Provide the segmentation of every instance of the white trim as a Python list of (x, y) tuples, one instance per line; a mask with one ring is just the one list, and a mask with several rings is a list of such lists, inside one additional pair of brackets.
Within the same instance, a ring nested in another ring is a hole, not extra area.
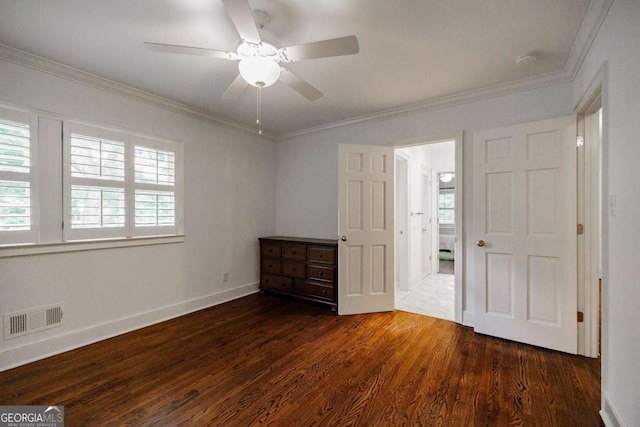
[[(596, 152), (592, 143), (593, 137), (584, 126), (594, 118), (590, 116), (603, 107), (603, 81), (607, 71), (607, 63), (604, 63), (593, 78), (577, 105), (575, 111), (578, 115), (578, 135), (585, 137), (585, 146), (579, 149), (578, 153), (582, 161), (580, 170), (582, 182), (582, 192), (583, 202), (579, 205), (578, 220), (583, 222), (585, 229), (584, 236), (578, 236), (580, 247), (578, 265), (582, 267), (578, 275), (578, 287), (583, 297), (584, 324), (579, 325), (578, 333), (580, 345), (579, 354), (594, 358), (599, 356), (599, 334), (600, 330), (599, 315), (600, 292), (598, 284), (598, 278), (602, 279), (604, 284), (604, 272), (599, 276), (593, 269), (593, 264), (598, 263), (604, 267), (603, 241), (600, 240), (598, 225), (604, 218), (604, 199), (603, 150), (604, 131), (601, 129), (601, 135), (595, 137), (599, 139)], [(602, 196), (598, 212), (594, 215), (592, 209), (594, 204), (592, 201), (593, 195), (598, 193)], [(598, 185), (598, 177), (592, 175), (599, 171), (601, 179)]]
[[(183, 180), (183, 142), (156, 138), (85, 124), (80, 124), (71, 120), (63, 120), (63, 203), (64, 221), (63, 240), (66, 241), (167, 235), (183, 234), (183, 205), (184, 197), (182, 193), (184, 189)], [(72, 228), (71, 199), (72, 187), (80, 185), (89, 187), (122, 189), (124, 193), (125, 207), (125, 215), (123, 227), (110, 227)], [(71, 171), (71, 138), (73, 134), (112, 141), (120, 143), (124, 146), (125, 157), (124, 162), (126, 170), (122, 181), (99, 177), (93, 178), (73, 177)], [(174, 224), (170, 226), (162, 226), (136, 227), (135, 218), (135, 199), (137, 190), (165, 191), (173, 193), (174, 199)], [(174, 183), (165, 185), (161, 183), (153, 184), (135, 182), (135, 161), (134, 154), (136, 146), (146, 147), (152, 150), (161, 150), (173, 152), (174, 158)]]
[(74, 331), (55, 337), (31, 344), (19, 346), (0, 351), (0, 372), (54, 355), (94, 343), (139, 329), (233, 300), (258, 292), (258, 282), (245, 285), (189, 300), (141, 313)]
[(462, 314), (462, 322), (461, 322), (464, 326), (473, 327), (474, 325), (474, 311), (466, 310), (464, 310)]
[(299, 137), (319, 134), (341, 128), (346, 128), (368, 124), (405, 116), (413, 115), (439, 109), (447, 108), (511, 94), (569, 82), (574, 79), (563, 71), (556, 72), (505, 83), (442, 97), (435, 98), (417, 103), (406, 105), (348, 119), (314, 127), (280, 134), (276, 136), (276, 141), (280, 142)]
[[(397, 271), (400, 270), (401, 279), (399, 283), (399, 289), (403, 291), (409, 291), (411, 287), (410, 279), (409, 275), (410, 271), (409, 242), (410, 244), (409, 235), (410, 231), (409, 204), (410, 185), (409, 172), (409, 164), (410, 158), (405, 153), (395, 150), (395, 162), (404, 162), (403, 190), (404, 194), (404, 212), (405, 238), (403, 248), (406, 259), (402, 261), (402, 265), (400, 267), (396, 264), (396, 279), (397, 277)], [(396, 191), (396, 221), (399, 217), (397, 214), (397, 196), (400, 192)], [(397, 238), (397, 230), (398, 222), (395, 223), (394, 233)], [(396, 244), (395, 251), (397, 252), (400, 245)], [(394, 253), (394, 259), (397, 260), (397, 259)], [(396, 187), (398, 184), (396, 181)]]
[[(456, 237), (455, 248), (456, 258), (454, 275), (455, 279), (454, 314), (454, 319), (456, 323), (469, 324), (464, 322), (463, 317), (463, 295), (465, 290), (463, 285), (465, 273), (464, 264), (464, 226), (463, 205), (464, 193), (463, 184), (464, 180), (463, 155), (463, 143), (464, 131), (454, 131), (442, 132), (422, 137), (413, 138), (394, 141), (392, 144), (395, 148), (404, 148), (418, 145), (422, 145), (454, 140), (455, 142), (455, 169), (456, 179), (455, 196), (456, 216), (455, 221)], [(471, 318), (471, 326), (473, 323), (473, 318)]]
[[(374, 113), (305, 129), (282, 133), (278, 135), (262, 134), (263, 138), (270, 141), (282, 141), (298, 137), (316, 134), (344, 127), (355, 126), (462, 104), (523, 91), (531, 90), (552, 85), (573, 81), (614, 0), (593, 0), (582, 23), (566, 64), (563, 70), (513, 81), (442, 97), (435, 98), (421, 102), (389, 109)], [(5, 45), (0, 44), (0, 58), (21, 65), (70, 80), (82, 83), (92, 87), (172, 111), (180, 114), (214, 123), (221, 126), (253, 135), (257, 135), (255, 129), (184, 104), (75, 68)]]
[(591, 0), (589, 6), (587, 13), (582, 23), (564, 69), (567, 74), (572, 76), (572, 80), (575, 78), (585, 59), (605, 19), (614, 0)]
[[(0, 59), (5, 60), (43, 72), (117, 95), (160, 108), (189, 117), (209, 122), (225, 128), (238, 131), (258, 137), (255, 129), (236, 122), (218, 117), (210, 113), (167, 98), (156, 95), (100, 76), (11, 47), (0, 43)], [(260, 137), (273, 143), (274, 137), (267, 133), (263, 133)]]
[(603, 408), (600, 412), (600, 415), (606, 427), (628, 427), (629, 425), (623, 418), (617, 406), (608, 392), (604, 391), (603, 394)]
[(39, 134), (39, 122), (37, 114), (22, 109), (0, 105), (0, 118), (12, 122), (29, 125), (29, 154), (30, 164), (28, 173), (16, 172), (6, 172), (0, 171), (0, 180), (5, 180), (21, 182), (28, 182), (30, 194), (30, 209), (31, 213), (29, 230), (13, 231), (4, 231), (0, 232), (0, 244), (13, 244), (34, 243), (38, 241), (40, 229), (40, 191), (39, 187), (40, 177)]
[(14, 245), (0, 246), (0, 259), (3, 258), (69, 252), (109, 249), (125, 247), (144, 246), (177, 243), (182, 243), (186, 240), (184, 235), (174, 235), (170, 236), (158, 236), (110, 239), (77, 241), (42, 244), (34, 244)]

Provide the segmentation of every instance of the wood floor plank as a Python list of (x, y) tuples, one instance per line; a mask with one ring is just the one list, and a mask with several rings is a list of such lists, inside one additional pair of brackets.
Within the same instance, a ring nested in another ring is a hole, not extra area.
[(265, 294), (256, 294), (0, 373), (0, 404), (63, 404), (68, 426), (209, 426), (241, 426), (262, 425), (285, 426), (391, 426), (410, 425), (433, 426), (603, 426), (598, 413), (600, 402), (600, 361), (564, 354), (476, 334), (469, 328), (454, 323), (400, 311), (367, 315), (337, 316), (321, 306)]

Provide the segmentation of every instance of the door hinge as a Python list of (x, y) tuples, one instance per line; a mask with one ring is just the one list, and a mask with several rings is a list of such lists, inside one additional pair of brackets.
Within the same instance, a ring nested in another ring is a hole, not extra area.
[(584, 313), (580, 311), (578, 311), (577, 314), (577, 322), (579, 323), (583, 323), (584, 321)]
[(431, 261), (432, 260), (432, 256), (430, 254), (429, 256), (429, 260)]
[(577, 224), (577, 234), (579, 235), (583, 235), (584, 233), (584, 225), (582, 224)]

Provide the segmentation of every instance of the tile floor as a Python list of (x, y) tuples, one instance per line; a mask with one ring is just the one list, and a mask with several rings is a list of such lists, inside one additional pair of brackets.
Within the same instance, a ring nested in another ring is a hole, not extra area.
[(454, 320), (454, 275), (446, 274), (432, 274), (424, 279), (410, 291), (401, 291), (396, 288), (395, 297), (395, 307), (396, 309), (452, 321)]

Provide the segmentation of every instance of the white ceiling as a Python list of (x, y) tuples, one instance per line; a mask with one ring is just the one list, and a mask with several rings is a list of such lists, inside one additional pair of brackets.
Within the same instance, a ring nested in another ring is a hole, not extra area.
[[(266, 11), (273, 19), (266, 29), (276, 34), (285, 46), (355, 34), (359, 39), (360, 53), (356, 55), (309, 60), (290, 64), (290, 69), (325, 94), (312, 103), (281, 83), (265, 89), (262, 95), (264, 132), (277, 136), (455, 95), (542, 76), (565, 76), (568, 60), (577, 53), (572, 49), (589, 8), (589, 0), (248, 0), (252, 8)], [(235, 101), (222, 100), (221, 96), (237, 74), (237, 63), (208, 57), (153, 53), (143, 47), (144, 41), (204, 47), (234, 51), (240, 40), (220, 0), (0, 0), (0, 43), (80, 69), (187, 105), (210, 115), (251, 128), (255, 123), (256, 93), (250, 87)], [(516, 56), (536, 52), (539, 61), (526, 66), (514, 64)]]

